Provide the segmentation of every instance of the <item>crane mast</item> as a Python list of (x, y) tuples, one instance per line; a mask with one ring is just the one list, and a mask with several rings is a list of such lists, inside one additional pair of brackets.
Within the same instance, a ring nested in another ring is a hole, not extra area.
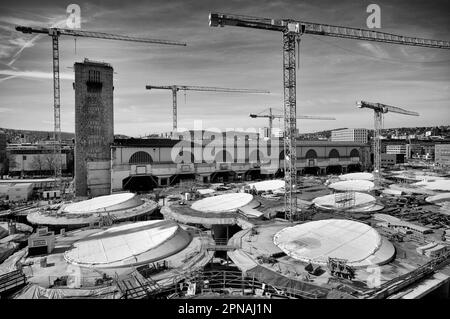
[(47, 34), (52, 37), (52, 53), (53, 69), (54, 123), (54, 130), (53, 134), (54, 142), (54, 174), (56, 182), (61, 190), (63, 186), (61, 182), (62, 172), (61, 126), (60, 107), (60, 85), (59, 50), (59, 38), (61, 35), (65, 35), (77, 37), (83, 37), (136, 42), (158, 44), (171, 45), (186, 46), (186, 43), (166, 40), (141, 38), (91, 31), (54, 28), (28, 27), (24, 26), (16, 26), (17, 31), (27, 34), (37, 33), (42, 34)]
[(374, 136), (373, 140), (374, 160), (374, 180), (377, 186), (379, 185), (381, 177), (381, 131), (383, 128), (384, 114), (389, 112), (394, 113), (413, 116), (419, 116), (419, 113), (392, 106), (379, 103), (375, 103), (363, 101), (359, 101), (356, 103), (358, 108), (368, 108), (374, 110)]
[(360, 40), (415, 46), (443, 49), (450, 49), (450, 41), (435, 40), (403, 36), (376, 31), (314, 23), (289, 19), (273, 19), (230, 14), (214, 13), (209, 13), (209, 27), (216, 27), (233, 26), (281, 32), (283, 36), (283, 76), (284, 98), (284, 124), (285, 168), (285, 180), (286, 184), (285, 201), (285, 214), (290, 221), (293, 221), (293, 217), (297, 212), (297, 203), (294, 194), (297, 185), (296, 174), (296, 148), (295, 144), (296, 124), (296, 56), (295, 51), (296, 47), (296, 43), (300, 44), (300, 37), (304, 34), (310, 34)]
[(186, 91), (190, 90), (191, 91), (198, 91), (217, 92), (240, 93), (256, 93), (269, 94), (270, 92), (265, 90), (245, 89), (226, 88), (214, 87), (197, 86), (175, 85), (146, 85), (146, 90), (157, 89), (163, 89), (172, 91), (172, 96), (173, 102), (172, 107), (173, 107), (172, 111), (173, 115), (173, 132), (176, 132), (178, 127), (177, 122), (177, 92), (181, 90)]

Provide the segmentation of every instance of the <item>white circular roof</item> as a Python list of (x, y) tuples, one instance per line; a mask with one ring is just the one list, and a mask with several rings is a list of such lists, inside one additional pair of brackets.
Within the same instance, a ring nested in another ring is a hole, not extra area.
[(314, 221), (291, 227), (287, 227), (276, 233), (273, 239), (274, 243), (284, 252), (291, 257), (304, 262), (310, 262), (320, 264), (327, 264), (328, 257), (346, 259), (349, 264), (354, 263), (362, 263), (376, 253), (381, 246), (382, 240), (377, 231), (365, 224), (349, 220), (329, 219), (327, 220)]
[(372, 206), (375, 204), (375, 198), (369, 194), (357, 192), (353, 192), (354, 194), (354, 198), (351, 192), (347, 193), (340, 193), (327, 195), (315, 198), (313, 201), (314, 204), (319, 207), (325, 209), (330, 209), (363, 207)]
[(422, 173), (424, 172), (408, 171), (401, 171), (401, 172), (394, 175), (392, 176), (395, 177), (405, 179), (420, 181), (433, 181), (445, 179), (446, 178), (442, 177), (435, 175), (435, 173), (429, 172), (426, 174)]
[(374, 187), (374, 183), (370, 181), (366, 180), (344, 180), (346, 181), (341, 181), (333, 183), (328, 186), (329, 188), (341, 191), (369, 191), (373, 189)]
[(252, 201), (253, 197), (251, 194), (243, 193), (229, 193), (226, 194), (210, 197), (200, 200), (192, 204), (191, 208), (198, 211), (205, 212), (223, 212), (232, 211), (237, 209), (248, 204)]
[(248, 186), (252, 187), (251, 188), (255, 187), (257, 191), (262, 191), (277, 190), (284, 187), (286, 185), (285, 184), (284, 180), (270, 180), (266, 181), (263, 181), (249, 184)]
[(85, 213), (94, 212), (100, 210), (105, 209), (112, 206), (118, 205), (133, 199), (136, 195), (132, 193), (120, 193), (116, 194), (109, 195), (96, 197), (91, 199), (67, 205), (63, 210), (66, 213)]
[(372, 173), (362, 172), (358, 172), (360, 173), (350, 173), (341, 175), (338, 177), (342, 180), (368, 180), (373, 181), (374, 179), (374, 177)]
[[(74, 243), (73, 248), (65, 253), (64, 258), (68, 261), (75, 264), (96, 267), (101, 267), (120, 262), (124, 264), (133, 263), (137, 256), (156, 248), (162, 245), (169, 240), (174, 238), (175, 234), (181, 230), (184, 232), (175, 222), (164, 220), (153, 220), (134, 223), (110, 228), (107, 230), (100, 232)], [(184, 237), (180, 236), (180, 240), (173, 241), (164, 248), (165, 253), (169, 255), (171, 251), (179, 251), (178, 245), (184, 247), (188, 244), (183, 242)]]
[(444, 194), (433, 195), (435, 196), (430, 196), (425, 199), (427, 202), (436, 204), (438, 205), (442, 205), (447, 202), (450, 202), (450, 193), (442, 193)]
[(450, 191), (450, 180), (448, 179), (440, 179), (442, 180), (428, 181), (418, 182), (413, 184), (413, 185), (422, 186), (426, 189), (430, 190), (449, 191)]

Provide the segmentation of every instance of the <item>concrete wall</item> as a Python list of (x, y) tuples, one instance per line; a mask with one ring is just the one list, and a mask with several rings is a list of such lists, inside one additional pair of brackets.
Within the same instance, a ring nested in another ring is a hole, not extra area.
[[(43, 154), (39, 153), (34, 154), (25, 154), (10, 154), (9, 159), (9, 172), (31, 172), (50, 171), (54, 170), (54, 157), (52, 153)], [(67, 169), (67, 154), (62, 153), (62, 169), (63, 171)]]
[[(88, 196), (88, 181), (87, 162), (98, 162), (110, 161), (110, 146), (114, 141), (113, 116), (113, 69), (109, 64), (91, 62), (86, 60), (82, 63), (75, 63), (75, 81), (74, 85), (75, 93), (75, 192), (77, 196)], [(96, 176), (97, 172), (92, 173)]]
[(111, 184), (111, 178), (110, 161), (95, 161), (93, 162), (87, 162), (87, 191), (88, 195), (94, 197), (99, 196), (106, 195), (110, 194)]
[(446, 166), (450, 166), (450, 144), (436, 144), (435, 147), (435, 163), (439, 165)]
[(31, 183), (12, 183), (8, 184), (0, 185), (0, 198), (4, 198), (2, 199), (8, 198), (8, 200), (12, 202), (21, 201), (27, 201), (31, 196), (33, 192), (33, 184)]

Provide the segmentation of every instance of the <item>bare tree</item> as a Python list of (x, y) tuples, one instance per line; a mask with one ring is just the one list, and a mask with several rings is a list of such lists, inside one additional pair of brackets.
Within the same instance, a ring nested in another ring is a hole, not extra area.
[(56, 163), (55, 156), (52, 154), (48, 154), (45, 158), (46, 165), (49, 170), (53, 171), (55, 168)]
[(38, 155), (33, 157), (33, 161), (32, 161), (31, 165), (33, 169), (39, 171), (39, 175), (42, 175), (42, 171), (46, 164), (46, 160), (39, 154)]

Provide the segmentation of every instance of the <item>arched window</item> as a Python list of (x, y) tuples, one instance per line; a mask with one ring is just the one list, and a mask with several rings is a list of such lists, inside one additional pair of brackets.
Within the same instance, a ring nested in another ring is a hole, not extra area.
[(350, 157), (359, 157), (360, 155), (359, 151), (356, 149), (352, 149), (350, 153)]
[(336, 149), (332, 149), (329, 153), (329, 158), (339, 158), (340, 156), (339, 157), (339, 153)]
[(317, 154), (315, 150), (311, 149), (309, 150), (308, 150), (305, 156), (307, 158), (317, 158)]
[(137, 151), (139, 152), (135, 152), (131, 157), (129, 161), (129, 164), (149, 164), (153, 162), (153, 160), (150, 154), (146, 152), (142, 151)]
[(285, 160), (285, 154), (283, 149), (279, 154), (279, 159), (281, 160)]

